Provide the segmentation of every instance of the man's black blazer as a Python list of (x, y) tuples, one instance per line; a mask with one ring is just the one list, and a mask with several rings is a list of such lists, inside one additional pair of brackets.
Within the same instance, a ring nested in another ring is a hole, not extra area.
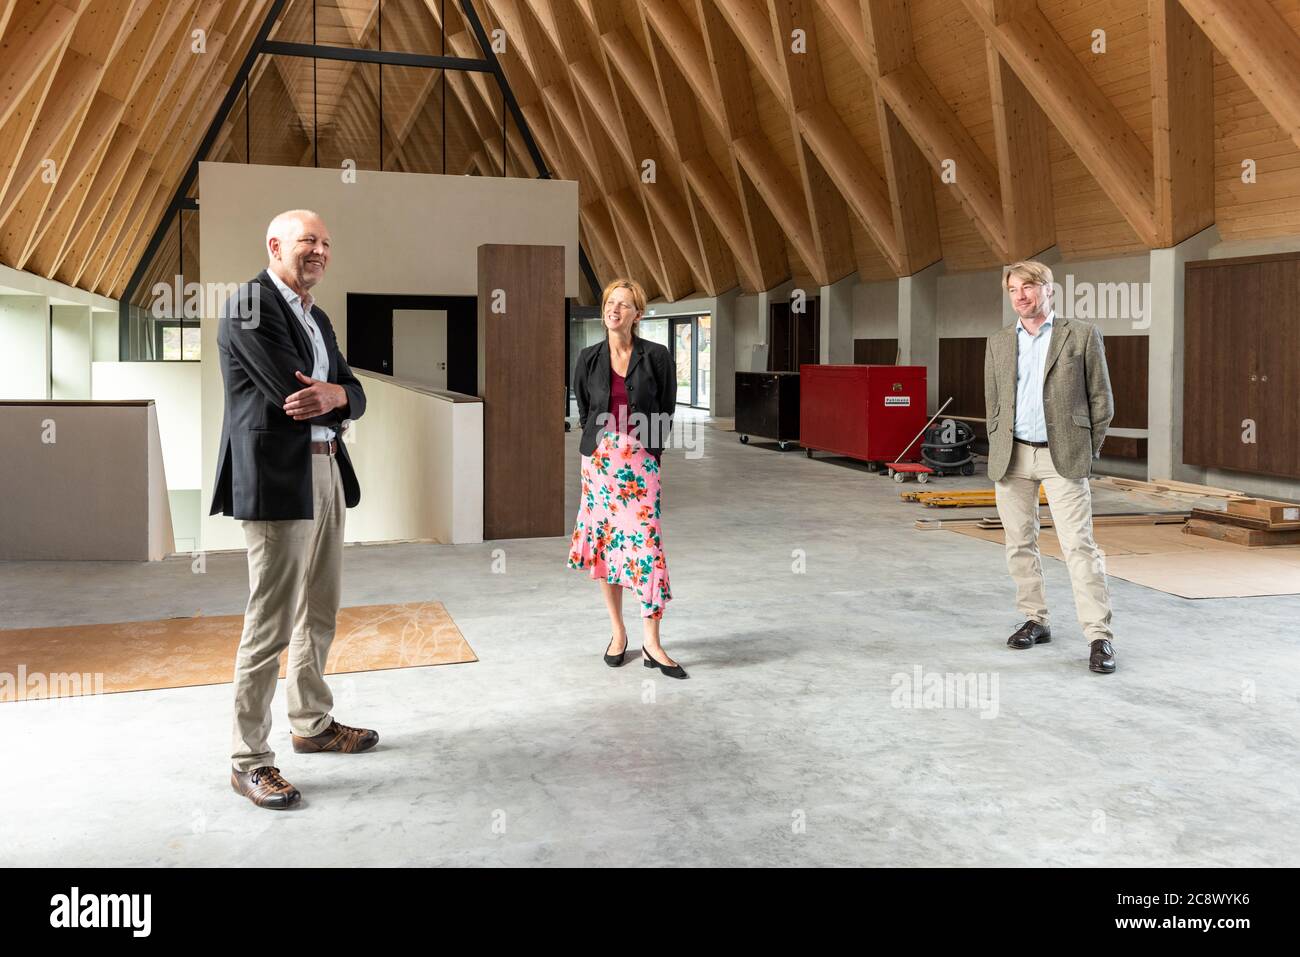
[[(628, 396), (628, 411), (633, 433), (655, 459), (660, 460), (663, 444), (667, 439), (675, 406), (677, 386), (674, 360), (667, 346), (636, 336), (625, 379)], [(601, 422), (601, 414), (609, 411), (611, 380), (610, 352), (607, 337), (582, 350), (576, 362), (572, 381), (582, 430), (580, 449), (581, 455), (590, 455), (594, 452), (606, 422)], [(645, 435), (635, 427), (638, 415), (643, 416), (646, 427), (657, 420), (658, 426)]]
[[(363, 415), (366, 401), (362, 386), (341, 355), (331, 323), (320, 307), (312, 306), (312, 315), (321, 332), (329, 355), (328, 381), (344, 387), (349, 404), (310, 420), (296, 421), (282, 410), (288, 396), (306, 387), (294, 376), (297, 370), (310, 377), (315, 363), (314, 349), (308, 333), (265, 270), (227, 302), (219, 321), (218, 348), (225, 389), (224, 416), (214, 494), (210, 514), (225, 514), (241, 520), (291, 520), (314, 518), (310, 441), (312, 424), (335, 427), (341, 441), (341, 422)], [(338, 442), (337, 458), (348, 508), (359, 503), (360, 488), (343, 441)]]

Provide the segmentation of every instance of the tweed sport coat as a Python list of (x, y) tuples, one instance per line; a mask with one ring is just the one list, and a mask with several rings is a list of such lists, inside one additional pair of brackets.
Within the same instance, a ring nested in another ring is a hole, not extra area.
[[(1050, 455), (1057, 471), (1066, 478), (1086, 478), (1091, 472), (1092, 462), (1098, 457), (1115, 408), (1100, 330), (1091, 322), (1055, 317), (1044, 373), (1043, 401)], [(1003, 478), (1009, 466), (1013, 445), (1018, 369), (1018, 320), (987, 339), (985, 370), (986, 415), (989, 438), (988, 476), (993, 482)]]

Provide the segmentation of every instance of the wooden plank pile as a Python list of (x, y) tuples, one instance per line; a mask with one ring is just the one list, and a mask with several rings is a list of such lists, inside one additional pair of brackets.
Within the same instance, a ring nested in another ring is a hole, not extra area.
[[(1122, 525), (1127, 526), (1144, 526), (1174, 524), (1183, 524), (1189, 517), (1188, 511), (1170, 511), (1168, 512), (1142, 512), (1101, 514), (1093, 515), (1092, 522), (1094, 526)], [(998, 517), (985, 517), (966, 519), (919, 519), (914, 523), (914, 527), (921, 530), (933, 530), (963, 528), (976, 528), (994, 530), (1000, 530), (1004, 527)], [(1040, 516), (1040, 524), (1041, 528), (1052, 528), (1055, 524), (1050, 516)]]
[(1224, 499), (1245, 496), (1245, 492), (1241, 491), (1167, 479), (1159, 479), (1150, 481), (1110, 476), (1095, 476), (1091, 479), (1094, 485), (1131, 492), (1156, 495), (1198, 498), (1215, 497)]
[[(900, 492), (900, 499), (904, 501), (918, 502), (931, 508), (996, 507), (995, 489), (991, 489), (929, 491), (909, 490)], [(1048, 505), (1044, 489), (1040, 484), (1039, 493), (1039, 506)]]
[(1224, 511), (1194, 508), (1184, 530), (1186, 533), (1252, 547), (1262, 547), (1300, 544), (1300, 504), (1254, 498), (1228, 498)]

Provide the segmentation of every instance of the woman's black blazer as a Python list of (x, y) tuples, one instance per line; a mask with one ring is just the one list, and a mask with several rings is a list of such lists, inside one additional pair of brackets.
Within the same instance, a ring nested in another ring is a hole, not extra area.
[[(674, 360), (667, 346), (636, 336), (633, 341), (633, 349), (625, 379), (631, 430), (658, 462), (661, 456), (663, 444), (667, 439), (674, 410), (677, 386)], [(575, 365), (573, 382), (582, 433), (580, 453), (589, 456), (595, 451), (601, 433), (609, 421), (601, 422), (601, 414), (609, 411), (611, 379), (610, 354), (607, 337), (581, 351)], [(656, 421), (658, 426), (646, 433), (643, 428)]]

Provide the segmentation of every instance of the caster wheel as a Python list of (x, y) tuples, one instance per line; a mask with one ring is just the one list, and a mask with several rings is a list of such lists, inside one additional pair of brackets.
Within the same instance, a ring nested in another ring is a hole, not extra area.
[(805, 450), (808, 458), (813, 458), (813, 451), (812, 449), (809, 449)]
[(901, 472), (893, 472), (893, 480), (898, 483), (903, 483), (905, 480), (905, 474)]
[(741, 444), (749, 444), (749, 435), (742, 435), (738, 438)]
[(778, 444), (780, 450), (783, 451), (788, 450), (790, 443), (785, 441), (779, 441)]
[(870, 472), (875, 472), (879, 471), (880, 467), (880, 463), (873, 461), (869, 461), (867, 464), (867, 470)]
[(961, 467), (961, 474), (964, 476), (972, 476), (975, 472), (975, 467), (973, 463), (967, 463)]
[(917, 473), (917, 480), (919, 484), (927, 484), (929, 480), (929, 476), (925, 473)]
[(565, 423), (565, 432), (567, 433), (571, 431), (571, 425), (572, 424), (567, 421)]

